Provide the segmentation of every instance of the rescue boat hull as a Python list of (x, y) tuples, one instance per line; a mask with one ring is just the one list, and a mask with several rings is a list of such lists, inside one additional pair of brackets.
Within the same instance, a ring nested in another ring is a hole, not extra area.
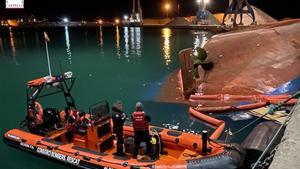
[(226, 145), (220, 153), (199, 158), (199, 156), (195, 157), (188, 157), (184, 159), (175, 159), (162, 157), (157, 160), (138, 160), (125, 157), (123, 158), (115, 156), (105, 152), (103, 153), (72, 145), (66, 145), (52, 139), (51, 139), (33, 134), (17, 129), (13, 129), (4, 134), (3, 139), (4, 143), (10, 146), (18, 149), (38, 156), (44, 158), (56, 161), (68, 165), (79, 168), (90, 169), (127, 168), (181, 168), (194, 169), (198, 168), (209, 169), (225, 168), (232, 169), (240, 167), (243, 160), (243, 150), (237, 145)]

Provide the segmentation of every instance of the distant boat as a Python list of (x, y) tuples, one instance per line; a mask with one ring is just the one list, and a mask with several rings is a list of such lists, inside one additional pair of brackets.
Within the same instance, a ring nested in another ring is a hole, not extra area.
[[(131, 17), (124, 16), (124, 17), (122, 21), (122, 25), (125, 26), (131, 26), (135, 27), (138, 26), (142, 26), (143, 24), (143, 20), (142, 9), (140, 3), (140, 2), (141, 1), (137, 0), (133, 0), (133, 3), (132, 12), (130, 16)], [(136, 1), (137, 1), (137, 7), (136, 5)]]

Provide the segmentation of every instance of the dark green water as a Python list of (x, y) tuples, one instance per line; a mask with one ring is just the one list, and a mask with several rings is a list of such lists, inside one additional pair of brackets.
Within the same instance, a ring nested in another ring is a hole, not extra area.
[[(46, 29), (50, 39), (49, 50), (53, 74), (59, 74), (61, 64), (64, 71), (72, 71), (76, 78), (76, 82), (72, 92), (79, 109), (88, 110), (89, 105), (105, 99), (111, 103), (116, 100), (123, 101), (127, 115), (132, 112), (136, 101), (143, 101), (146, 112), (152, 117), (152, 123), (159, 126), (175, 127), (179, 129), (198, 132), (204, 129), (211, 131), (214, 129), (188, 116), (186, 105), (160, 103), (153, 101), (166, 76), (178, 68), (178, 53), (181, 49), (202, 44), (212, 34), (203, 32), (196, 35), (194, 31), (186, 30), (131, 28), (116, 27), (106, 28), (65, 28), (58, 28)], [(25, 94), (27, 81), (43, 76), (48, 74), (46, 55), (43, 37), (43, 29), (30, 29), (20, 30), (1, 30), (0, 39), (0, 107), (1, 119), (0, 128), (1, 134), (10, 129), (18, 127), (20, 121), (24, 119), (25, 115), (26, 99)], [(0, 149), (1, 168), (22, 169), (55, 168), (67, 168), (57, 163), (42, 159), (9, 147), (0, 142)], [(40, 101), (44, 107), (55, 105), (56, 108), (63, 108), (63, 98), (58, 95), (45, 100)], [(236, 128), (248, 122), (248, 120), (234, 122), (226, 115), (217, 115), (217, 117), (225, 120), (230, 127)]]

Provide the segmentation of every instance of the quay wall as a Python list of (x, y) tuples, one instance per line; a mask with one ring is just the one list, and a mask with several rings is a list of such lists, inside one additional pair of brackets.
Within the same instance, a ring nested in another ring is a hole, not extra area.
[(295, 106), (295, 111), (292, 116), (287, 126), (283, 137), (276, 152), (273, 160), (269, 169), (299, 169), (300, 167), (300, 122), (300, 104), (299, 104)]

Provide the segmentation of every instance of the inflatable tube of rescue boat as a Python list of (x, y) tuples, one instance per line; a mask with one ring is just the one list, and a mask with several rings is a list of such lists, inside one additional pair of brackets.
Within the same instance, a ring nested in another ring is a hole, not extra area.
[(207, 158), (197, 159), (188, 160), (187, 167), (187, 169), (213, 169), (217, 168), (220, 169), (224, 168), (229, 169), (234, 169), (238, 168), (242, 165), (245, 153), (244, 149), (239, 145), (237, 144), (231, 144), (226, 147), (224, 152), (211, 158)]
[[(150, 131), (154, 131), (158, 133), (160, 135), (161, 139), (165, 146), (171, 147), (174, 149), (186, 149), (195, 150), (202, 149), (202, 140), (200, 135), (195, 135), (191, 133), (181, 132), (182, 131), (171, 130), (164, 128), (157, 127), (151, 126), (150, 129)], [(133, 136), (134, 134), (132, 126), (127, 126), (130, 124), (126, 124), (128, 125), (125, 125), (123, 130), (125, 136)]]
[[(108, 152), (101, 152), (89, 149), (79, 146), (75, 146), (72, 144), (66, 144), (47, 137), (43, 137), (17, 129), (13, 129), (4, 134), (3, 140), (6, 144), (18, 149), (37, 155), (37, 156), (61, 162), (79, 168), (100, 169), (109, 168), (124, 169), (135, 168), (176, 169), (194, 169), (198, 168), (207, 169), (213, 169), (226, 168), (231, 169), (240, 167), (243, 161), (244, 153), (240, 147), (236, 145), (223, 145), (215, 143), (211, 150), (206, 156), (202, 156), (194, 151), (186, 150), (180, 151), (183, 153), (170, 157), (168, 157), (174, 150), (169, 148), (170, 154), (162, 155), (158, 160), (139, 160), (128, 157), (129, 156), (121, 157), (115, 156)], [(212, 145), (211, 141), (208, 145)], [(166, 149), (167, 146), (163, 145)]]

